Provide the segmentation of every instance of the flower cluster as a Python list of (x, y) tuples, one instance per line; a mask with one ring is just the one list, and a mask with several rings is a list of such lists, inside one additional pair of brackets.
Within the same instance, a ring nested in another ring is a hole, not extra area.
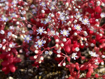
[[(70, 73), (69, 79), (81, 78), (82, 71), (86, 71), (87, 70), (86, 74), (86, 78), (92, 77), (91, 76), (95, 69), (102, 65), (104, 66), (104, 62), (105, 54), (104, 55), (105, 49), (105, 25), (100, 26), (100, 23), (103, 18), (105, 18), (105, 0), (53, 0), (37, 0), (29, 2), (26, 2), (22, 0), (11, 0), (5, 1), (7, 0), (1, 0), (0, 3), (0, 12), (1, 10), (0, 17), (0, 58), (4, 61), (0, 64), (4, 67), (2, 67), (2, 71), (4, 71), (6, 75), (10, 72), (15, 72), (16, 68), (15, 64), (21, 62), (21, 60), (18, 56), (20, 52), (17, 50), (21, 49), (24, 50), (20, 53), (24, 53), (26, 57), (31, 58), (29, 59), (35, 62), (32, 65), (38, 68), (40, 63), (44, 62), (44, 58), (47, 56), (52, 57), (57, 61), (58, 65), (59, 66), (63, 66), (69, 69)], [(84, 53), (83, 50), (88, 50), (88, 51)], [(33, 53), (33, 57), (32, 54), (30, 57), (30, 52)], [(20, 44), (17, 40), (18, 40), (22, 41), (21, 42)], [(96, 74), (95, 77), (98, 77), (98, 74)]]

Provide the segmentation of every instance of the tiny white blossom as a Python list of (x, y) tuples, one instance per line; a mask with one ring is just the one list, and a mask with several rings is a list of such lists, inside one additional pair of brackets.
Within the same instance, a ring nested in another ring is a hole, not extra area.
[(105, 55), (102, 55), (102, 58), (105, 58)]
[(7, 23), (8, 19), (9, 18), (6, 18), (3, 14), (1, 19), (2, 21), (6, 21)]
[(13, 0), (12, 4), (17, 4), (19, 2), (17, 0)]
[(63, 29), (62, 31), (61, 29), (61, 34), (64, 36), (68, 36), (70, 34), (68, 30)]
[(102, 19), (103, 18), (105, 17), (105, 13), (101, 13), (100, 15)]
[(82, 23), (85, 25), (89, 24), (89, 20), (86, 18), (82, 20)]
[(54, 6), (50, 6), (50, 10), (54, 10), (56, 8)]
[(93, 57), (98, 57), (100, 55), (96, 54), (96, 52), (90, 51), (89, 54)]
[(97, 65), (99, 65), (99, 62), (97, 58), (95, 61), (96, 66)]
[(42, 28), (44, 27), (39, 27), (39, 29), (35, 31), (37, 31), (37, 34), (43, 35), (41, 34), (43, 33), (45, 29)]
[(45, 2), (41, 2), (40, 5), (44, 7), (46, 6), (46, 3)]
[(79, 31), (83, 30), (82, 29), (80, 25), (78, 24), (73, 26), (75, 27), (74, 28)]
[(76, 60), (77, 56), (78, 58), (77, 53), (73, 53), (71, 57), (72, 59)]
[(43, 44), (43, 40), (38, 40), (36, 43), (37, 46), (39, 47), (43, 46), (44, 42)]
[(81, 18), (82, 14), (78, 13), (76, 13), (75, 18), (77, 19)]
[(16, 13), (12, 13), (11, 15), (12, 19), (14, 17), (16, 17)]

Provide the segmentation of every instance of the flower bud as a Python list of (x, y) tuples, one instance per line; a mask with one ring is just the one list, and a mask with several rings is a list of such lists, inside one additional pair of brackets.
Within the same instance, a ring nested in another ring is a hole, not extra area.
[(71, 50), (69, 45), (63, 46), (66, 48), (64, 48), (67, 53), (70, 53), (70, 49)]
[(88, 71), (86, 75), (87, 79), (88, 78), (90, 77), (92, 73), (89, 71)]
[(3, 67), (2, 70), (2, 71), (6, 71), (7, 69), (7, 67)]
[(4, 61), (0, 64), (3, 66), (8, 66), (9, 64), (9, 62), (5, 60), (6, 61)]
[(9, 68), (11, 72), (15, 72), (16, 71), (16, 67), (12, 64), (11, 65), (10, 63)]
[(95, 77), (98, 78), (100, 76), (97, 74), (95, 74)]
[(102, 10), (100, 6), (97, 6), (95, 9), (95, 10), (97, 13), (101, 13)]

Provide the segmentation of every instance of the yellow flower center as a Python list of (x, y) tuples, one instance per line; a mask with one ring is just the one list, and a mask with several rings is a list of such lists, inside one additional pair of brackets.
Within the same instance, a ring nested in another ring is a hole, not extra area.
[(41, 47), (42, 43), (43, 42), (38, 42), (38, 46), (39, 44)]
[(67, 35), (67, 32), (65, 31), (64, 30), (63, 35)]
[(26, 40), (30, 40), (30, 38), (28, 37), (26, 37)]
[(42, 28), (41, 30), (40, 28), (39, 32), (43, 32)]

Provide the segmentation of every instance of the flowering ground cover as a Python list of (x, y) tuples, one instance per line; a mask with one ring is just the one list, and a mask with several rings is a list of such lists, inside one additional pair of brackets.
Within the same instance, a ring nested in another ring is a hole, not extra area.
[(98, 69), (102, 67), (104, 68), (105, 52), (105, 0), (25, 0), (0, 0), (0, 51), (1, 69), (3, 73), (4, 74), (8, 76), (12, 76), (17, 79), (75, 79), (100, 78), (105, 78), (105, 74), (100, 73), (99, 74)]

